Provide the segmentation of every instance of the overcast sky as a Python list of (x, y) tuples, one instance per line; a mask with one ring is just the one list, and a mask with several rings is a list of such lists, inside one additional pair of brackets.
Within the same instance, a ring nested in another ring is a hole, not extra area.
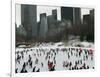
[[(47, 15), (47, 16), (52, 14), (52, 10), (55, 9), (57, 9), (57, 19), (60, 20), (61, 20), (61, 11), (60, 7), (56, 7), (48, 6), (37, 6), (37, 21), (41, 20), (40, 19), (40, 17), (39, 17), (41, 13), (46, 13)], [(15, 14), (16, 12), (15, 20), (18, 28), (19, 25), (21, 25), (21, 5), (20, 4), (16, 4), (16, 8), (15, 6), (16, 10)], [(81, 11), (81, 17), (82, 19), (84, 14), (89, 14), (89, 12), (91, 9), (82, 8)]]

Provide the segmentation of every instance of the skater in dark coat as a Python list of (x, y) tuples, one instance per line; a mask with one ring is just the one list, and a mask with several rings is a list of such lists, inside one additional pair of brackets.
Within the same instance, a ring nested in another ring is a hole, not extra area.
[(18, 68), (16, 68), (15, 71), (15, 73), (18, 73)]
[(70, 68), (72, 66), (72, 62), (70, 62), (69, 64)]
[(33, 72), (35, 72), (36, 67), (35, 65), (32, 71)]
[(23, 68), (27, 67), (26, 66), (25, 62), (24, 61)]
[(40, 72), (40, 69), (39, 69), (35, 72)]
[(27, 73), (27, 70), (23, 68), (22, 67), (21, 73)]
[(35, 64), (38, 64), (38, 59), (36, 57)]
[(29, 63), (31, 68), (32, 68), (32, 61)]
[(41, 62), (41, 66), (43, 67), (43, 62)]
[(26, 73), (27, 71), (25, 67), (26, 67), (26, 66), (24, 61), (23, 67), (21, 71), (21, 73)]
[(29, 59), (28, 61), (30, 64), (31, 60), (31, 56), (29, 54)]
[(49, 70), (50, 71), (54, 71), (55, 69), (55, 65)]

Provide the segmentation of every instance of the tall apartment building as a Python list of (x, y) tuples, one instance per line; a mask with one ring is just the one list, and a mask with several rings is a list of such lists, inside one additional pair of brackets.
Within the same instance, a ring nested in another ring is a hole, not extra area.
[(42, 38), (46, 38), (46, 37), (48, 30), (48, 26), (46, 13), (42, 13), (41, 15), (40, 13), (40, 22), (39, 33), (39, 37)]
[(32, 37), (36, 37), (37, 35), (37, 9), (36, 5), (30, 5), (22, 4), (21, 7), (21, 23), (25, 29), (27, 33), (27, 39), (31, 39)]
[(61, 19), (64, 20), (70, 20), (73, 25), (79, 25), (81, 22), (81, 9), (79, 8), (75, 8), (77, 7), (73, 8), (75, 7), (61, 7)]

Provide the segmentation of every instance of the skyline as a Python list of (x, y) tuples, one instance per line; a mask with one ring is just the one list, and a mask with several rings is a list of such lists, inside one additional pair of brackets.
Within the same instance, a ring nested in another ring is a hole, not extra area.
[[(61, 7), (57, 7), (49, 6), (37, 6), (37, 22), (40, 21), (40, 14), (42, 13), (46, 13), (48, 15), (46, 16), (52, 15), (52, 10), (56, 9), (57, 11), (57, 20), (61, 20)], [(20, 24), (21, 26), (21, 5), (20, 4), (16, 4), (15, 8), (16, 8), (15, 12), (16, 16), (15, 14), (15, 20), (18, 28)], [(83, 19), (83, 15), (88, 14), (90, 13), (88, 12), (92, 9), (88, 8), (81, 8), (81, 19)]]

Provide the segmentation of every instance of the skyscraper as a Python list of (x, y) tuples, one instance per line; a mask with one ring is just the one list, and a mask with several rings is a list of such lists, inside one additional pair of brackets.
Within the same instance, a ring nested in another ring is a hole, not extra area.
[(71, 21), (73, 25), (79, 25), (81, 22), (81, 9), (80, 8), (66, 7), (61, 7), (61, 19), (64, 20), (70, 20)]
[(32, 38), (32, 37), (36, 37), (37, 35), (37, 10), (36, 5), (30, 5), (22, 4), (21, 7), (21, 23), (25, 29), (27, 33), (27, 38), (28, 40)]
[(83, 15), (83, 24), (85, 24), (86, 26), (86, 24), (90, 27), (92, 25), (94, 25), (94, 9), (92, 10), (90, 10), (90, 14), (87, 14)]
[(52, 9), (52, 14), (55, 20), (57, 20), (57, 10), (55, 8), (53, 11)]
[(40, 23), (39, 36), (41, 38), (46, 38), (47, 33), (48, 29), (47, 18), (46, 13), (42, 13), (41, 15), (40, 13)]
[(81, 8), (73, 8), (73, 24), (76, 25), (80, 25), (81, 23)]

